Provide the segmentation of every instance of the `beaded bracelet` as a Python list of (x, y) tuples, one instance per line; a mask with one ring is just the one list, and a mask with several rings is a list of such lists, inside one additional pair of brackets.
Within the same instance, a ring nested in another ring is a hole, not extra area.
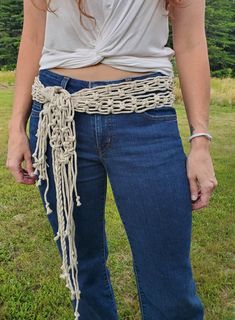
[(199, 136), (205, 136), (210, 140), (212, 140), (212, 136), (208, 133), (207, 133), (201, 132), (203, 133), (196, 133), (191, 135), (188, 139), (188, 140), (190, 143), (192, 139)]

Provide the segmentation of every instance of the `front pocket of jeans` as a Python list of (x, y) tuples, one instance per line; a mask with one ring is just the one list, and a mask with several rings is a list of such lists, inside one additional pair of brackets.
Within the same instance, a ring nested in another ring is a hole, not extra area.
[(32, 101), (31, 116), (35, 117), (39, 117), (39, 115), (42, 110), (42, 103), (39, 102), (35, 100)]
[(143, 115), (146, 119), (154, 121), (164, 121), (177, 120), (177, 116), (175, 108), (172, 106), (164, 106), (162, 107), (156, 107), (152, 109), (149, 109), (143, 112)]

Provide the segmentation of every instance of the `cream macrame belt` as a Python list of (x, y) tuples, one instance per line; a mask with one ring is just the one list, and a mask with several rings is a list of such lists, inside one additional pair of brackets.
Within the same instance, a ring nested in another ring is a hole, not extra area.
[[(78, 263), (75, 242), (75, 229), (73, 215), (73, 210), (74, 206), (73, 199), (74, 191), (76, 198), (76, 205), (80, 206), (81, 204), (76, 185), (77, 171), (76, 136), (75, 132), (74, 111), (85, 112), (91, 114), (96, 113), (107, 114), (111, 113), (116, 114), (120, 113), (141, 112), (154, 108), (166, 105), (173, 105), (175, 98), (173, 91), (173, 78), (170, 76), (158, 76), (118, 83), (113, 83), (92, 88), (85, 88), (71, 94), (67, 90), (60, 86), (44, 86), (40, 81), (37, 75), (32, 86), (32, 99), (37, 101), (42, 104), (42, 110), (40, 110), (38, 128), (36, 134), (37, 138), (36, 148), (32, 156), (34, 160), (33, 165), (35, 174), (39, 173), (36, 186), (41, 185), (41, 180), (46, 180), (47, 184), (44, 194), (47, 215), (52, 212), (47, 199), (47, 194), (49, 187), (49, 181), (47, 171), (46, 153), (48, 137), (52, 152), (52, 156), (53, 174), (56, 192), (56, 208), (58, 220), (58, 230), (57, 234), (54, 238), (55, 241), (60, 238), (62, 251), (62, 272), (59, 277), (66, 280), (66, 286), (71, 290), (71, 300), (76, 299), (76, 305), (74, 315), (76, 320), (80, 315), (78, 311), (78, 305), (81, 293), (78, 282), (78, 271), (77, 267)], [(69, 258), (67, 257), (66, 248), (66, 236), (68, 241)]]

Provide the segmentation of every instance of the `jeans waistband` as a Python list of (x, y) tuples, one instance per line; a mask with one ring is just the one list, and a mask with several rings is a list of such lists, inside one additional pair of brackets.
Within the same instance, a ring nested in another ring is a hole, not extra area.
[(107, 84), (118, 83), (126, 81), (131, 81), (143, 79), (150, 77), (161, 76), (168, 76), (163, 73), (159, 71), (154, 72), (150, 72), (147, 74), (140, 75), (136, 76), (129, 76), (111, 80), (89, 80), (91, 81), (74, 78), (56, 73), (48, 69), (40, 69), (39, 72), (39, 77), (47, 78), (55, 81), (56, 82), (60, 82), (60, 83), (64, 80), (69, 80), (70, 85), (75, 86), (87, 87), (88, 88), (92, 87), (96, 85), (103, 85)]

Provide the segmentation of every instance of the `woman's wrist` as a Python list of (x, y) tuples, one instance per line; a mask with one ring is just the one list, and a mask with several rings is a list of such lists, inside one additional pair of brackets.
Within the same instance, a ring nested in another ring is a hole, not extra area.
[(205, 136), (198, 136), (194, 138), (190, 141), (190, 148), (193, 149), (209, 149), (210, 147), (211, 141)]
[(11, 118), (8, 123), (8, 129), (9, 133), (14, 132), (24, 132), (26, 131), (27, 121), (28, 120), (22, 119), (22, 120)]
[(190, 144), (191, 149), (209, 149), (211, 143), (212, 137), (208, 130), (208, 123), (206, 124), (198, 123), (195, 125), (194, 123), (193, 126), (190, 122), (190, 134), (188, 138), (188, 141)]

